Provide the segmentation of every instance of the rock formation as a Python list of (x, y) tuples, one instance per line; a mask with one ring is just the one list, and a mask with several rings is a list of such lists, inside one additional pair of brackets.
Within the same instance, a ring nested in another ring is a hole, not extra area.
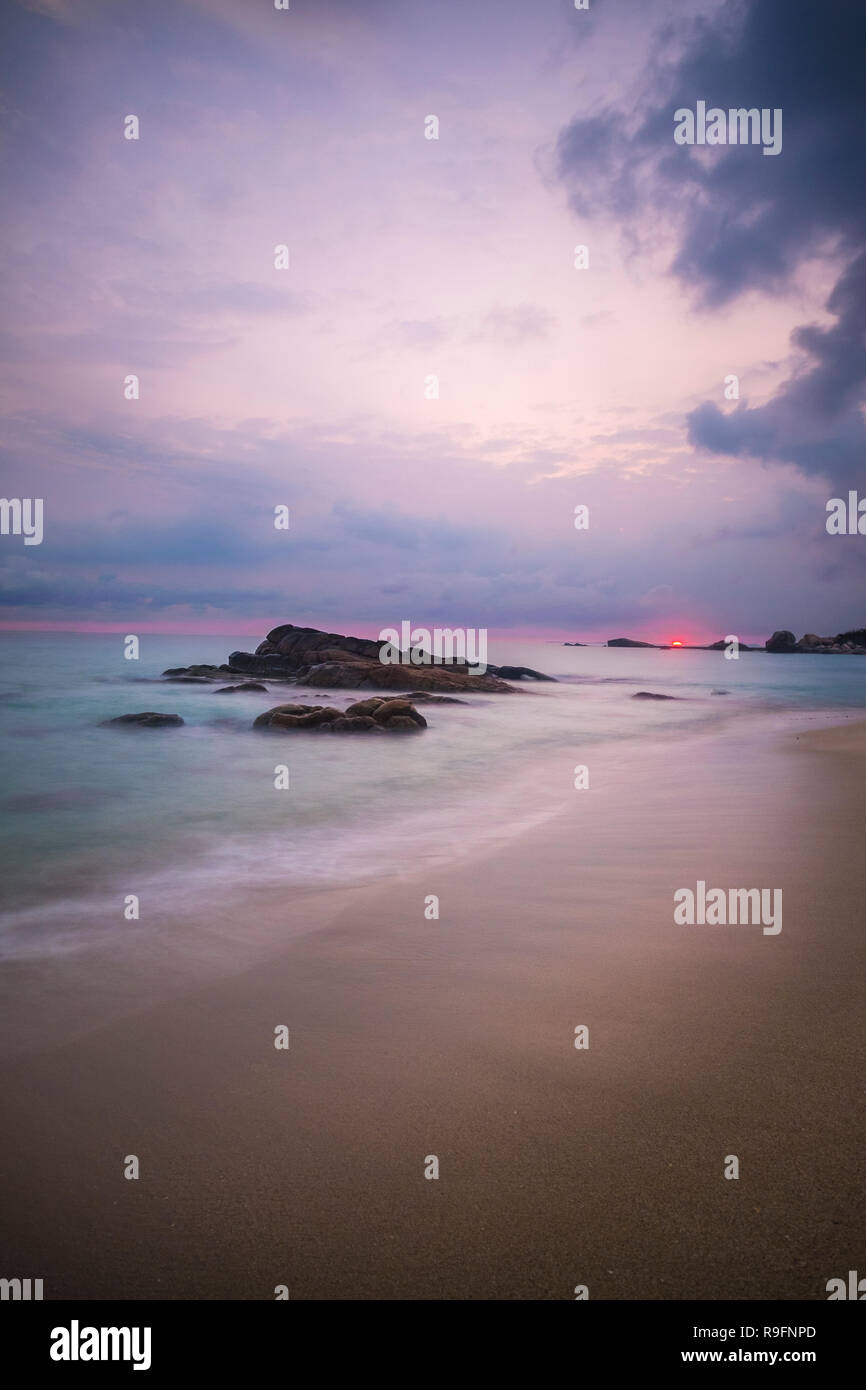
[(528, 667), (488, 667), (484, 674), (463, 662), (435, 658), (416, 650), (411, 661), (405, 660), (393, 665), (380, 661), (380, 651), (390, 643), (347, 636), (284, 624), (272, 630), (253, 653), (239, 651), (231, 653), (227, 664), (170, 668), (163, 673), (166, 680), (204, 684), (218, 680), (224, 687), (227, 676), (244, 676), (307, 686), (405, 692), (414, 691), (443, 694), (467, 692), (488, 693), (511, 693), (514, 688), (505, 681), (526, 679), (542, 681), (554, 679)]
[(810, 633), (806, 634), (798, 641), (793, 633), (787, 630), (778, 630), (766, 641), (766, 650), (771, 653), (848, 654), (866, 654), (866, 630), (860, 629), (828, 637), (823, 637)]
[(317, 705), (287, 704), (275, 707), (265, 712), (254, 721), (252, 728), (277, 732), (296, 730), (316, 732), (350, 733), (415, 732), (427, 727), (427, 722), (408, 700), (387, 697), (369, 699), (355, 703), (343, 711), (330, 707)]
[(796, 638), (793, 633), (787, 630), (777, 630), (773, 634), (765, 643), (765, 647), (768, 652), (775, 653), (783, 653), (794, 652), (796, 649)]

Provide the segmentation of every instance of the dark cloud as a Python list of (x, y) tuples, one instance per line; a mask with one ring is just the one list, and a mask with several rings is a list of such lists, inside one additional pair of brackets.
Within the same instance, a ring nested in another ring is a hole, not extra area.
[[(559, 137), (559, 167), (575, 208), (584, 215), (600, 208), (626, 218), (649, 207), (669, 209), (676, 221), (679, 243), (670, 269), (710, 310), (751, 289), (777, 293), (806, 257), (830, 252), (846, 264), (826, 306), (837, 322), (829, 328), (802, 325), (791, 336), (798, 359), (793, 375), (763, 408), (743, 406), (726, 415), (708, 402), (687, 419), (690, 442), (709, 451), (793, 463), (808, 473), (826, 473), (840, 485), (862, 475), (866, 438), (861, 411), (866, 385), (866, 88), (861, 60), (866, 42), (866, 6), (855, 0), (747, 0), (743, 5), (720, 7), (713, 21), (696, 19), (675, 62), (653, 68), (656, 87), (637, 126), (619, 111), (573, 122)], [(674, 111), (683, 106), (693, 110), (698, 100), (723, 108), (780, 108), (783, 113), (783, 145), (779, 155), (767, 157), (757, 145), (703, 149), (673, 144)], [(672, 30), (662, 40), (677, 40)]]
[(860, 407), (866, 387), (866, 253), (858, 256), (836, 286), (827, 303), (828, 310), (838, 316), (836, 324), (826, 329), (812, 325), (796, 329), (791, 339), (806, 355), (812, 364), (791, 378), (766, 405), (750, 409), (746, 404), (725, 415), (714, 403), (705, 403), (687, 417), (689, 442), (709, 452), (791, 462), (807, 473), (828, 475), (840, 488), (862, 483), (866, 458), (866, 429)]
[[(615, 111), (576, 120), (561, 133), (558, 146), (559, 170), (580, 215), (603, 209), (625, 217), (649, 202), (673, 211), (681, 223), (680, 245), (673, 267), (710, 305), (723, 303), (751, 286), (763, 289), (780, 286), (800, 260), (830, 237), (853, 252), (862, 246), (866, 232), (866, 143), (863, 138), (866, 104), (861, 57), (866, 43), (866, 6), (857, 0), (750, 0), (744, 5), (721, 5), (715, 20), (694, 19), (683, 49), (678, 30), (662, 33), (661, 43), (679, 44), (680, 56), (672, 65), (651, 65), (652, 86), (639, 105), (644, 114), (637, 125), (628, 113)], [(719, 146), (710, 150), (674, 145), (674, 111), (681, 107), (694, 108), (698, 99), (722, 108), (782, 108), (783, 146), (780, 155), (766, 158), (758, 146)]]

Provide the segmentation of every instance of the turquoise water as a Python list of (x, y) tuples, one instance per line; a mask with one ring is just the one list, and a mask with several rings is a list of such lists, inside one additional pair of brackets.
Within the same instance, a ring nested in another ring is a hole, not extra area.
[[(199, 902), (245, 882), (281, 881), (299, 887), (356, 881), (459, 852), (546, 814), (573, 791), (573, 766), (592, 762), (592, 747), (708, 730), (745, 716), (785, 710), (849, 710), (866, 708), (866, 658), (743, 655), (731, 662), (722, 653), (575, 648), (546, 643), (490, 643), (490, 662), (529, 665), (559, 678), (559, 684), (522, 686), (514, 696), (468, 696), (466, 705), (426, 706), (429, 729), (418, 737), (359, 739), (309, 735), (266, 736), (250, 731), (256, 714), (289, 698), (342, 706), (359, 697), (350, 692), (294, 691), (275, 683), (267, 694), (215, 695), (215, 687), (164, 683), (159, 677), (166, 666), (225, 661), (229, 651), (256, 645), (249, 638), (142, 636), (139, 661), (125, 661), (120, 635), (0, 633), (0, 766), (2, 770), (2, 868), (6, 913), (0, 924), (0, 953), (36, 949), (41, 939), (71, 943), (86, 932), (99, 904), (132, 892), (178, 908), (187, 892)], [(145, 708), (177, 713), (186, 721), (183, 728), (118, 730), (100, 727), (101, 720)], [(631, 695), (641, 689), (682, 697), (675, 702), (633, 701)], [(275, 765), (289, 767), (289, 791), (274, 789)]]

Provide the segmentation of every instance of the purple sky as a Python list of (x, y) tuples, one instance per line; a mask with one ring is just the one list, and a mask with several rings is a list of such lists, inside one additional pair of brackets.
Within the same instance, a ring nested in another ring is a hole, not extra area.
[[(620, 634), (763, 640), (776, 626), (822, 633), (863, 625), (864, 538), (827, 535), (825, 502), (865, 483), (866, 219), (862, 69), (866, 13), (859, 0), (592, 0), (586, 13), (567, 0), (294, 0), (288, 13), (263, 0), (15, 0), (2, 13), (3, 288), (2, 327), (3, 496), (45, 498), (43, 545), (0, 536), (0, 622), (254, 632), (286, 621), (370, 633), (402, 621), (592, 639)], [(673, 142), (675, 108), (697, 103), (784, 109), (783, 153), (767, 159), (759, 147), (680, 147)], [(272, 525), (278, 503), (291, 509), (289, 533)], [(140, 140), (122, 138), (126, 115), (140, 117)], [(140, 376), (140, 400), (123, 399), (127, 374)], [(289, 245), (290, 269), (274, 269), (274, 246)], [(574, 530), (575, 505), (590, 507), (589, 530)], [(724, 399), (727, 375), (739, 376), (740, 400)], [(574, 269), (575, 245), (589, 247), (589, 269)], [(439, 140), (425, 139), (426, 116), (439, 117)], [(439, 377), (439, 399), (425, 399), (425, 378)]]

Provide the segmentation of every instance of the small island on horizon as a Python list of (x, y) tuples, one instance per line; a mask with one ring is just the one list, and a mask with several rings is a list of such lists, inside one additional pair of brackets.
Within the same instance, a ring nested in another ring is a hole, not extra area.
[[(764, 647), (738, 642), (738, 651), (757, 652), (765, 651), (774, 654), (853, 654), (866, 655), (866, 628), (861, 628), (826, 637), (808, 633), (798, 640), (793, 632), (783, 629), (777, 630), (766, 641)], [(730, 639), (723, 638), (709, 644), (665, 643), (656, 643), (625, 637), (617, 637), (600, 644), (593, 644), (578, 642), (563, 642), (566, 647), (582, 647), (592, 645), (599, 645), (611, 648), (670, 650), (724, 651), (730, 644)]]

